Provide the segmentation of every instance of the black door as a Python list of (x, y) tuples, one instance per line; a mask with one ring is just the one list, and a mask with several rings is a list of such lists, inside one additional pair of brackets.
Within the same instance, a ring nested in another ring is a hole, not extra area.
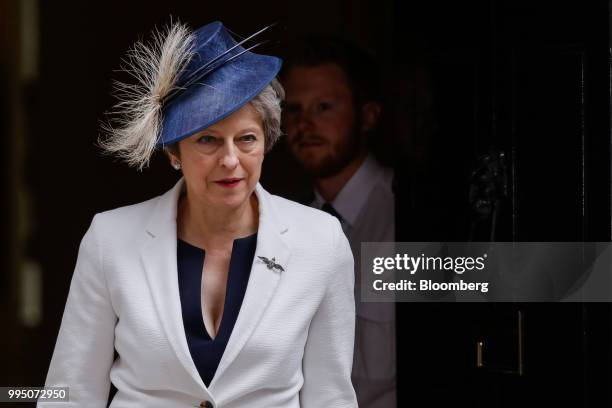
[[(409, 151), (399, 170), (404, 180), (398, 188), (399, 224), (405, 241), (610, 241), (610, 126), (609, 5), (607, 1), (489, 1), (467, 2), (396, 2), (395, 66), (406, 67), (405, 73), (426, 88), (431, 100), (431, 126), (418, 128), (412, 135), (425, 155)], [(402, 304), (400, 310), (398, 357), (400, 399), (399, 406), (428, 407), (450, 404), (473, 407), (555, 406), (588, 407), (610, 407), (610, 348), (611, 316), (609, 303), (537, 304)], [(482, 173), (493, 175), (482, 182)]]

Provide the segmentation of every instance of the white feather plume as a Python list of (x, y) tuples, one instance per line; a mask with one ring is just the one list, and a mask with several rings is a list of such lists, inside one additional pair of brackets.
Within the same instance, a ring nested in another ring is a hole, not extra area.
[(148, 165), (162, 131), (162, 101), (172, 91), (181, 72), (193, 56), (192, 48), (194, 39), (192, 31), (186, 26), (178, 22), (170, 24), (164, 31), (155, 30), (151, 42), (147, 44), (141, 41), (137, 42), (129, 51), (125, 60), (125, 70), (131, 74), (138, 83), (130, 84), (115, 81), (115, 92), (118, 102), (110, 113), (111, 120), (102, 125), (103, 136), (99, 140), (99, 144), (106, 152), (124, 159), (128, 164), (141, 170)]

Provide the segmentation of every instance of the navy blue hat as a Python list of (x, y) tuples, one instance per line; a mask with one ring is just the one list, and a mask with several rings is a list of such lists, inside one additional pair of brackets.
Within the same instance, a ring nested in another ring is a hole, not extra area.
[(180, 91), (168, 100), (163, 102), (162, 119), (162, 128), (157, 145), (162, 146), (174, 143), (212, 125), (238, 110), (255, 97), (274, 79), (280, 70), (282, 61), (276, 57), (257, 54), (247, 50), (230, 35), (221, 22), (213, 22), (198, 29), (194, 33), (193, 57), (178, 78), (176, 86)]
[(235, 112), (259, 94), (277, 75), (281, 66), (281, 60), (275, 57), (256, 54), (250, 51), (259, 44), (246, 48), (242, 45), (270, 27), (265, 28), (239, 42), (234, 39), (220, 22), (213, 22), (194, 31), (179, 23), (171, 24), (165, 32), (155, 31), (150, 45), (139, 41), (129, 52), (124, 62), (128, 71), (137, 81), (136, 85), (116, 82), (116, 95), (119, 100), (110, 114), (111, 120), (101, 125), (106, 137), (99, 140), (100, 146), (108, 153), (117, 155), (139, 169), (146, 167), (155, 148), (173, 144), (206, 128)]

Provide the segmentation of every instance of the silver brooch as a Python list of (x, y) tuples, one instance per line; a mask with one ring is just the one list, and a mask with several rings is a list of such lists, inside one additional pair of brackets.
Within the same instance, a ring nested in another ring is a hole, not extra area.
[(284, 271), (283, 267), (275, 262), (275, 258), (269, 259), (265, 257), (261, 256), (257, 257), (262, 260), (266, 265), (269, 270), (276, 270), (280, 272)]

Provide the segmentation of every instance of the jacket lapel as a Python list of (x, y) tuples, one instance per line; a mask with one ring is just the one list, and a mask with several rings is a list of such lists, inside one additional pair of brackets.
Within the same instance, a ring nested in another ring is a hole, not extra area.
[(275, 263), (286, 269), (290, 255), (290, 249), (282, 237), (288, 230), (287, 226), (279, 216), (269, 194), (258, 184), (255, 191), (258, 199), (260, 214), (256, 250), (246, 291), (239, 314), (225, 350), (214, 377), (209, 388), (212, 389), (229, 365), (234, 361), (257, 326), (276, 290), (281, 276), (284, 272), (269, 267), (259, 257), (270, 259), (275, 258)]
[(176, 253), (177, 241), (176, 226), (177, 204), (183, 185), (183, 178), (175, 186), (161, 197), (146, 228), (149, 240), (141, 250), (141, 259), (143, 263), (148, 284), (164, 331), (178, 359), (197, 384), (208, 392), (194, 364), (189, 351), (183, 325), (182, 315), (179, 291)]

